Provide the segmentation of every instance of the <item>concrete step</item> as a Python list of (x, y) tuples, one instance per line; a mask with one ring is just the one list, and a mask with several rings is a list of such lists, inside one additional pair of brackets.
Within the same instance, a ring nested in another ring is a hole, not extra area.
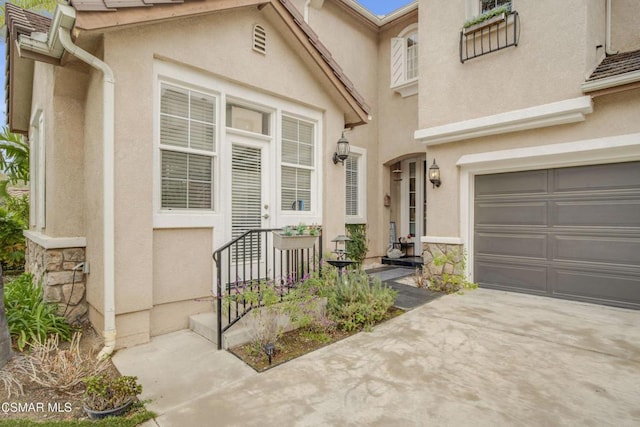
[[(190, 316), (189, 321), (189, 329), (199, 335), (216, 344), (217, 344), (217, 318), (216, 313), (211, 312), (207, 313), (203, 313)], [(238, 322), (223, 334), (222, 348), (226, 349), (249, 342), (251, 338), (248, 329), (242, 326), (242, 322)]]

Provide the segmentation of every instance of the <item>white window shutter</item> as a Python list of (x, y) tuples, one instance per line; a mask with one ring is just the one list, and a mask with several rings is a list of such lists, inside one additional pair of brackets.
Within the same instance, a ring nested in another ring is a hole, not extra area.
[(405, 75), (406, 65), (405, 67), (406, 59), (406, 39), (401, 37), (391, 38), (390, 67), (391, 87), (395, 87), (405, 82), (406, 78)]
[(346, 210), (346, 216), (356, 216), (360, 215), (359, 208), (359, 157), (352, 155), (350, 155), (345, 162), (346, 186), (345, 192)]

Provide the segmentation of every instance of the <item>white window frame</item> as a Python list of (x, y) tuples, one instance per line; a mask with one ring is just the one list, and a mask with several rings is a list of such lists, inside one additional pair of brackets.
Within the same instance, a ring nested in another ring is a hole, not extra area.
[(45, 125), (44, 112), (40, 109), (36, 109), (31, 121), (31, 137), (29, 142), (30, 146), (30, 169), (31, 173), (30, 180), (30, 193), (32, 198), (30, 205), (30, 223), (31, 227), (37, 230), (43, 230), (46, 226), (46, 156)]
[[(419, 39), (418, 24), (415, 23), (408, 26), (404, 29), (395, 37), (390, 40), (390, 87), (400, 94), (404, 98), (418, 93), (418, 84), (420, 68), (419, 59)], [(416, 76), (409, 78), (408, 73), (409, 58), (408, 55), (409, 50), (408, 41), (410, 37), (415, 35), (418, 40), (418, 48), (415, 60), (417, 63), (417, 69)]]
[[(347, 194), (345, 193), (345, 224), (363, 224), (367, 222), (366, 208), (367, 204), (367, 153), (366, 149), (354, 146), (351, 146), (350, 150), (349, 159), (356, 160), (358, 167), (358, 185), (357, 189), (358, 197), (358, 203), (357, 205), (358, 215), (348, 215), (346, 212), (346, 202)], [(346, 164), (345, 166), (345, 190), (346, 192)]]
[[(215, 120), (214, 145), (212, 151), (195, 149), (190, 147), (183, 147), (167, 144), (162, 144), (159, 133), (157, 142), (160, 159), (160, 163), (162, 163), (162, 152), (168, 152), (181, 153), (191, 155), (205, 156), (211, 158), (212, 165), (211, 200), (211, 208), (170, 208), (162, 207), (160, 202), (160, 212), (165, 211), (172, 212), (176, 211), (181, 212), (216, 212), (216, 201), (217, 193), (219, 186), (215, 177), (218, 165), (219, 164), (217, 151), (219, 143), (218, 132), (220, 114), (219, 111), (219, 96), (215, 93), (186, 85), (182, 83), (177, 83), (163, 79), (159, 81), (158, 88), (160, 92), (158, 95), (158, 104), (161, 105), (161, 92), (163, 85), (169, 86), (195, 93), (200, 93), (214, 98), (215, 112)], [(158, 122), (163, 114), (158, 110)], [(160, 200), (162, 200), (162, 188), (160, 188)], [(162, 184), (162, 178), (160, 175), (160, 187)], [(188, 124), (193, 118), (188, 117)]]
[[(231, 199), (230, 192), (221, 187), (223, 183), (221, 178), (231, 163), (231, 150), (228, 134), (233, 133), (270, 141), (269, 158), (278, 159), (272, 168), (270, 197), (272, 201), (270, 214), (272, 227), (282, 227), (286, 225), (295, 225), (300, 222), (321, 224), (323, 215), (323, 184), (321, 178), (323, 174), (323, 112), (283, 98), (257, 91), (251, 88), (233, 83), (226, 79), (188, 67), (157, 59), (154, 63), (154, 116), (153, 216), (153, 227), (157, 229), (168, 228), (212, 228), (216, 230), (214, 234), (214, 246), (222, 245), (229, 240), (230, 236), (225, 234), (231, 215), (230, 207)], [(215, 211), (161, 210), (161, 172), (159, 142), (160, 94), (160, 82), (192, 88), (218, 97), (216, 108), (218, 113), (216, 132), (216, 146), (218, 157), (215, 167), (214, 180), (216, 187), (214, 191), (214, 201)], [(308, 212), (304, 211), (282, 211), (280, 194), (281, 170), (280, 166), (281, 152), (281, 118), (284, 115), (314, 123), (314, 147), (315, 169), (312, 179), (312, 210)], [(271, 114), (270, 136), (226, 127), (226, 113), (225, 109), (227, 98), (232, 102), (257, 108)]]
[[(321, 154), (320, 123), (318, 119), (288, 111), (282, 110), (278, 116), (277, 120), (278, 126), (278, 151), (277, 155), (278, 162), (277, 167), (278, 171), (277, 186), (278, 190), (277, 195), (277, 208), (280, 216), (286, 222), (278, 226), (287, 225), (295, 225), (300, 222), (311, 223), (318, 223), (321, 216), (321, 203), (319, 179), (320, 174)], [(308, 166), (297, 164), (282, 162), (282, 124), (284, 116), (290, 118), (306, 122), (313, 125), (313, 135), (314, 139), (313, 150), (314, 162), (313, 166)], [(311, 193), (310, 200), (311, 206), (309, 211), (288, 209), (282, 209), (282, 166), (303, 169), (311, 170)]]

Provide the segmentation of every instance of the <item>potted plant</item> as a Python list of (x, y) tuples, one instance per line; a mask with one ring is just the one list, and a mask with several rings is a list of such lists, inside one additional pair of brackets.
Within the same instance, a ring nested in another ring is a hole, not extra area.
[(273, 234), (274, 247), (281, 250), (290, 250), (311, 248), (315, 243), (319, 231), (319, 227), (314, 225), (308, 227), (305, 223), (301, 223), (294, 227), (285, 226), (281, 232), (275, 231)]
[(100, 419), (110, 416), (120, 416), (127, 412), (137, 397), (142, 391), (142, 387), (137, 381), (137, 377), (133, 376), (124, 376), (114, 377), (104, 374), (87, 377), (83, 379), (86, 388), (83, 398), (83, 403), (84, 409), (90, 419)]

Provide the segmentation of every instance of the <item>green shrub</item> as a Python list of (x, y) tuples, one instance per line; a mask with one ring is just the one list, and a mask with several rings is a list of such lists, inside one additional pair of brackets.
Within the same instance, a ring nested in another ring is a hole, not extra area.
[(433, 260), (434, 265), (443, 268), (442, 275), (434, 275), (429, 279), (430, 283), (429, 287), (431, 290), (448, 294), (461, 291), (464, 289), (475, 289), (479, 286), (475, 283), (469, 282), (464, 274), (466, 267), (466, 253), (455, 250), (438, 255)]
[(71, 337), (71, 329), (65, 318), (56, 315), (57, 305), (43, 301), (42, 287), (33, 282), (33, 276), (28, 273), (24, 273), (9, 283), (4, 288), (4, 301), (9, 332), (16, 341), (19, 350), (23, 351), (26, 345), (30, 343), (43, 343), (49, 335), (56, 334), (62, 339), (68, 341)]
[(393, 304), (397, 295), (396, 291), (382, 284), (379, 278), (370, 279), (366, 273), (359, 271), (351, 271), (347, 274), (343, 274), (342, 284), (337, 281), (328, 293), (328, 311), (330, 316), (342, 330), (351, 331), (370, 327), (383, 319), (386, 313)]
[(2, 264), (3, 270), (8, 272), (15, 271), (23, 271), (25, 262), (25, 239), (23, 235), (23, 230), (27, 228), (28, 220), (28, 204), (26, 201), (27, 220), (24, 216), (24, 204), (19, 201), (23, 199), (7, 198), (7, 208), (0, 208), (0, 263)]
[(367, 228), (367, 224), (349, 224), (345, 225), (347, 236), (353, 240), (346, 242), (346, 248), (347, 254), (350, 259), (355, 261), (361, 265), (366, 257), (368, 251)]

